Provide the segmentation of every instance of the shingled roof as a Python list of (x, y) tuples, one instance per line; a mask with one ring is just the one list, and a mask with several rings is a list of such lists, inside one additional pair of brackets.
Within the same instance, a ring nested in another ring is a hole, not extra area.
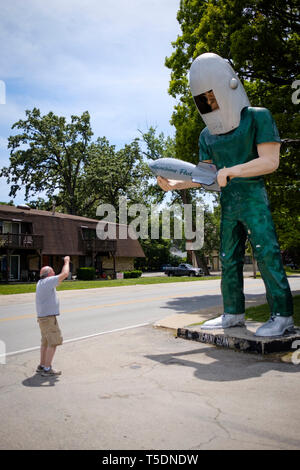
[[(80, 242), (79, 232), (83, 226), (95, 230), (99, 221), (94, 219), (67, 214), (33, 209), (22, 206), (18, 206), (0, 205), (0, 220), (14, 221), (18, 221), (26, 223), (32, 223), (33, 229), (33, 234), (44, 236), (44, 243), (43, 254), (52, 255), (84, 255)], [(126, 239), (118, 239), (120, 225), (116, 223), (117, 245), (116, 257), (146, 257), (138, 240), (134, 240), (129, 237)]]

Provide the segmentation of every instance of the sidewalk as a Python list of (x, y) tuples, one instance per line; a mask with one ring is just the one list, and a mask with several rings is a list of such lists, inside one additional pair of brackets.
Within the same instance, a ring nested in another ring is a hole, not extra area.
[(8, 358), (8, 363), (0, 366), (1, 380), (0, 397), (1, 401), (0, 418), (3, 425), (0, 430), (0, 449), (7, 449), (170, 449), (298, 449), (300, 445), (300, 416), (297, 391), (300, 385), (299, 367), (289, 364), (266, 361), (258, 356), (243, 354), (176, 338), (166, 330), (146, 326), (119, 333), (108, 334), (97, 338), (66, 344), (57, 351), (54, 366), (64, 372), (59, 378), (42, 378), (34, 373), (39, 358), (37, 351)]

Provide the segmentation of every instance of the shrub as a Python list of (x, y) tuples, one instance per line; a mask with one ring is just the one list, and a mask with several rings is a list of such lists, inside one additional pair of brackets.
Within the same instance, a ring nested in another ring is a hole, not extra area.
[(77, 279), (80, 280), (93, 280), (95, 277), (96, 271), (94, 267), (83, 267), (77, 269)]
[(125, 271), (123, 272), (124, 276), (124, 279), (131, 278), (137, 278), (141, 276), (142, 275), (142, 271), (138, 270), (134, 270), (132, 271)]

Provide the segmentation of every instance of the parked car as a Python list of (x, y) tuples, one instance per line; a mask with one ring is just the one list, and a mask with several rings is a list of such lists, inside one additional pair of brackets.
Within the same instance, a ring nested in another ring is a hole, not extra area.
[(165, 274), (169, 276), (191, 276), (189, 277), (198, 276), (203, 276), (203, 270), (200, 268), (196, 268), (189, 264), (185, 263), (181, 263), (178, 267), (170, 267), (165, 269)]
[(292, 262), (293, 263), (290, 263), (286, 264), (286, 267), (292, 270), (297, 270), (299, 269), (297, 265), (296, 264)]
[(171, 264), (168, 264), (161, 266), (161, 271), (165, 271), (167, 269), (172, 267), (172, 265)]

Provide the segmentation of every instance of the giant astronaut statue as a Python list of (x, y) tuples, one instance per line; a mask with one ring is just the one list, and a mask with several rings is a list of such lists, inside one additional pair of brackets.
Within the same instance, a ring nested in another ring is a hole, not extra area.
[[(266, 288), (266, 294), (271, 314), (270, 320), (257, 329), (256, 336), (278, 336), (293, 330), (293, 302), (288, 282), (282, 265), (279, 247), (262, 175), (274, 172), (279, 164), (280, 139), (276, 125), (268, 109), (251, 107), (244, 88), (228, 61), (213, 53), (206, 53), (199, 56), (193, 63), (190, 70), (190, 87), (197, 108), (206, 125), (205, 129), (200, 133), (199, 146), (200, 160), (214, 163), (218, 170), (218, 182), (221, 188), (221, 243), (220, 254), (222, 269), (221, 287), (223, 299), (224, 312), (222, 316), (208, 321), (201, 325), (203, 329), (227, 328), (245, 324), (245, 300), (243, 290), (243, 263), (246, 239), (249, 238)], [(158, 184), (165, 190), (180, 189), (199, 186), (195, 183), (172, 182), (158, 176)]]

